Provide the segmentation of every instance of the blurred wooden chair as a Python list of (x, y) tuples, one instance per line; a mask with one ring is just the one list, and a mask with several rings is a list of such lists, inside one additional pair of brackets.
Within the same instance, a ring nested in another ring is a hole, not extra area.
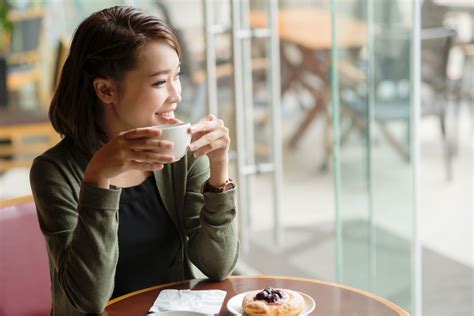
[(0, 201), (0, 247), (1, 251), (0, 270), (0, 315), (26, 315), (45, 316), (49, 315), (51, 306), (51, 283), (50, 279), (47, 252), (45, 242), (40, 230), (34, 202), (31, 195), (18, 198)]
[(24, 10), (11, 10), (9, 13), (9, 19), (12, 24), (12, 29), (8, 37), (9, 41), (7, 43), (6, 54), (8, 65), (7, 85), (11, 100), (17, 102), (19, 94), (25, 87), (30, 86), (34, 87), (37, 100), (38, 103), (45, 105), (46, 100), (41, 91), (40, 47), (41, 42), (43, 18), (43, 10), (39, 7), (35, 7)]
[[(374, 66), (376, 72), (374, 76), (375, 87), (374, 100), (374, 118), (380, 130), (390, 145), (407, 161), (411, 160), (410, 151), (410, 126), (411, 114), (410, 107), (411, 101), (408, 63), (401, 65), (400, 60), (408, 59), (411, 43), (408, 33), (398, 41), (400, 48), (400, 56), (381, 55), (376, 58)], [(450, 136), (451, 132), (447, 128), (447, 114), (453, 95), (452, 85), (447, 75), (447, 66), (449, 55), (456, 33), (451, 29), (443, 27), (421, 29), (421, 113), (422, 117), (433, 116), (438, 118), (445, 163), (446, 177), (449, 181), (452, 177), (452, 160), (454, 156), (455, 141)], [(358, 89), (358, 85), (363, 87), (367, 81), (351, 80), (346, 76), (341, 76), (341, 112), (350, 120), (350, 125), (342, 134), (341, 143), (345, 140), (354, 126), (363, 133), (367, 133), (368, 92), (366, 88)], [(403, 124), (405, 135), (405, 140), (398, 137), (390, 125), (397, 122)], [(382, 41), (375, 38), (375, 43), (382, 43)], [(385, 37), (390, 40), (391, 33)], [(367, 64), (361, 68), (367, 69)]]
[(54, 130), (49, 122), (35, 122), (37, 123), (15, 124), (0, 126), (0, 174), (12, 168), (30, 168), (33, 159), (44, 151), (58, 142), (60, 138), (58, 134)]
[(474, 99), (473, 78), (474, 56), (474, 18), (473, 14), (462, 10), (453, 10), (446, 13), (443, 22), (444, 25), (455, 30), (456, 32), (456, 37), (454, 40), (454, 44), (448, 62), (448, 77), (452, 80), (456, 80), (458, 84), (456, 88), (457, 90), (457, 102), (472, 102)]
[(6, 108), (8, 104), (8, 100), (9, 96), (8, 97), (7, 82), (7, 64), (6, 59), (2, 56), (0, 56), (0, 109), (2, 108)]

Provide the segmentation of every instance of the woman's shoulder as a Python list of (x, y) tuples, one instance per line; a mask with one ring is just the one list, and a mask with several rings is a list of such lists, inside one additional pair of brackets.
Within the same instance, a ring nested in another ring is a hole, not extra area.
[(54, 159), (66, 157), (81, 157), (85, 158), (86, 155), (80, 150), (78, 145), (71, 139), (66, 137), (62, 139), (55, 145), (51, 147), (41, 154), (40, 157), (46, 157), (44, 158)]
[(44, 166), (45, 162), (48, 165), (53, 165), (60, 168), (73, 169), (84, 169), (87, 165), (88, 158), (86, 154), (79, 150), (77, 145), (71, 140), (67, 138), (63, 138), (61, 141), (38, 156), (34, 159), (32, 169), (33, 169), (39, 165)]

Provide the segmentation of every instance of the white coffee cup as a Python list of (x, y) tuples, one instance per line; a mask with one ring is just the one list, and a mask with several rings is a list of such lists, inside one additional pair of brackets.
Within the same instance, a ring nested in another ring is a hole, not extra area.
[(187, 131), (191, 124), (189, 123), (178, 123), (180, 124), (166, 125), (156, 125), (152, 127), (156, 128), (161, 130), (161, 135), (157, 137), (157, 139), (169, 141), (173, 143), (173, 147), (171, 149), (165, 150), (165, 154), (171, 154), (175, 157), (175, 161), (180, 160), (186, 153), (189, 145), (191, 141), (191, 134)]

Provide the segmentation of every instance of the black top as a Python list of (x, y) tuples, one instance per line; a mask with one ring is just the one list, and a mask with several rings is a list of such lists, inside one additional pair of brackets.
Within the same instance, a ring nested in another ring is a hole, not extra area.
[(155, 285), (175, 281), (170, 279), (170, 272), (174, 271), (180, 249), (180, 239), (178, 230), (168, 214), (160, 197), (153, 175), (151, 175), (141, 184), (133, 187), (123, 188), (120, 199), (118, 236), (119, 250), (119, 255), (115, 278), (115, 285), (112, 298)]

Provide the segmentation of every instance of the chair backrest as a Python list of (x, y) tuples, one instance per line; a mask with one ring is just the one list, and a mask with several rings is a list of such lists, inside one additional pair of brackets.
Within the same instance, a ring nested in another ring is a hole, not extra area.
[(0, 172), (15, 168), (26, 168), (30, 167), (33, 159), (35, 157), (58, 142), (60, 138), (58, 134), (54, 130), (49, 122), (34, 122), (32, 123), (12, 124), (4, 126), (0, 126)]
[(6, 201), (0, 201), (0, 315), (5, 316), (25, 315), (38, 316), (49, 316), (51, 305), (51, 287), (46, 246), (39, 227), (34, 201), (31, 196), (27, 196)]
[(450, 51), (453, 45), (454, 39), (456, 35), (455, 31), (446, 27), (442, 26), (441, 27), (431, 28), (426, 28), (421, 30), (421, 69), (422, 81), (432, 85), (434, 89), (443, 90), (447, 88), (447, 65)]
[(14, 65), (35, 64), (39, 62), (40, 56), (40, 43), (43, 19), (43, 11), (38, 6), (30, 9), (18, 11), (13, 10), (9, 12), (9, 18), (13, 24), (10, 38), (8, 59), (10, 64)]

